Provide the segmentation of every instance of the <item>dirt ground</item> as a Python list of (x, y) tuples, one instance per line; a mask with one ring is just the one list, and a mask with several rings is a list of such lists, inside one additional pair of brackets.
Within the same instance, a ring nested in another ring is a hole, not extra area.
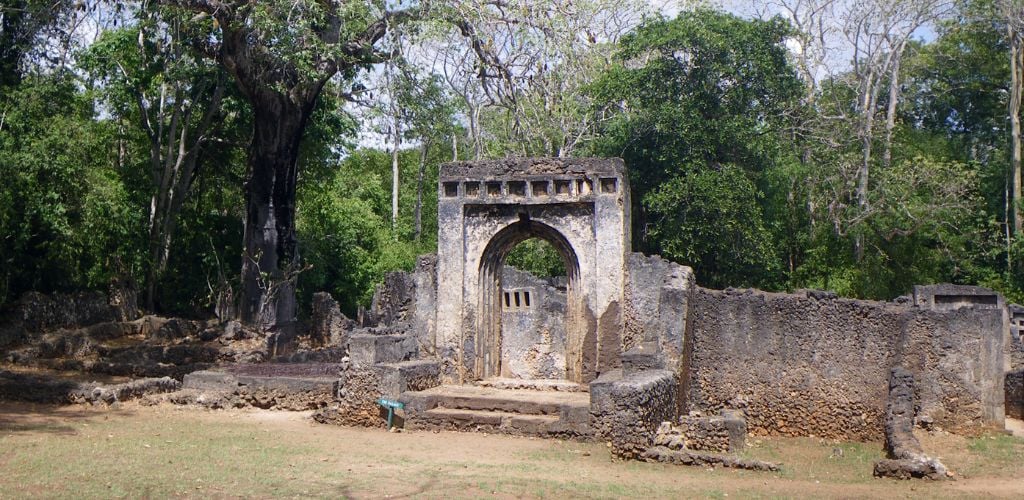
[(312, 423), (307, 414), (269, 411), (212, 411), (187, 407), (126, 405), (115, 409), (0, 403), (0, 498), (49, 497), (299, 497), (400, 498), (531, 497), (764, 498), (793, 497), (853, 498), (930, 498), (991, 497), (1024, 498), (1024, 439), (998, 434), (972, 439), (941, 433), (921, 436), (924, 446), (957, 472), (958, 481), (940, 482), (883, 480), (871, 478), (872, 461), (882, 456), (881, 443), (835, 443), (814, 439), (752, 439), (747, 456), (784, 463), (782, 472), (770, 473), (612, 461), (605, 444), (535, 439), (467, 433), (400, 432), (327, 426)]

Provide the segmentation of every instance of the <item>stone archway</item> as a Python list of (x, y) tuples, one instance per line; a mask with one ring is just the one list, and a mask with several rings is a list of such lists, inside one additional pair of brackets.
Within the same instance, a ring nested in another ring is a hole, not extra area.
[(501, 364), (505, 362), (502, 346), (504, 334), (502, 326), (502, 269), (510, 251), (521, 242), (534, 237), (545, 240), (554, 247), (562, 259), (567, 273), (566, 311), (564, 318), (566, 335), (565, 378), (579, 383), (583, 361), (583, 349), (586, 327), (580, 296), (580, 265), (576, 253), (568, 239), (554, 228), (542, 222), (531, 220), (525, 210), (520, 216), (520, 220), (507, 226), (494, 235), (483, 251), (480, 261), (479, 283), (479, 318), (477, 324), (475, 344), (477, 348), (474, 363), (474, 373), (483, 378), (499, 376), (503, 372)]
[(629, 247), (629, 194), (623, 163), (618, 159), (544, 159), (446, 163), (441, 167), (439, 186), (438, 284), (435, 349), (441, 361), (444, 381), (462, 383), (494, 376), (499, 372), (500, 318), (496, 310), (500, 266), (513, 245), (530, 237), (540, 237), (552, 243), (572, 270), (572, 299), (567, 306), (567, 379), (584, 384), (619, 365), (623, 324), (621, 311), (625, 282), (625, 262)]

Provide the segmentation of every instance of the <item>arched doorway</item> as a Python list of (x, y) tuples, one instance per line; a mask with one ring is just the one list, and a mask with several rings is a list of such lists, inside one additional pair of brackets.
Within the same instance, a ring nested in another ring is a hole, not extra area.
[(531, 238), (539, 238), (551, 244), (561, 258), (566, 272), (566, 305), (564, 319), (565, 341), (564, 364), (564, 378), (574, 382), (581, 382), (582, 347), (585, 327), (581, 313), (580, 274), (580, 263), (576, 252), (567, 238), (556, 229), (542, 222), (531, 220), (528, 214), (522, 213), (518, 221), (507, 226), (495, 234), (485, 247), (480, 259), (479, 282), (480, 292), (475, 344), (477, 348), (474, 363), (474, 373), (480, 378), (490, 378), (509, 374), (501, 365), (506, 362), (509, 350), (502, 348), (506, 341), (513, 340), (504, 338), (502, 312), (510, 307), (520, 307), (527, 305), (528, 297), (516, 295), (507, 299), (508, 292), (503, 291), (502, 280), (503, 270), (510, 251), (520, 243)]
[(616, 369), (620, 360), (623, 325), (622, 308), (624, 293), (626, 256), (629, 251), (629, 190), (623, 162), (617, 159), (576, 159), (534, 158), (444, 164), (441, 168), (438, 190), (438, 244), (436, 313), (433, 352), (441, 362), (441, 377), (444, 382), (464, 384), (501, 374), (500, 271), (512, 247), (531, 236), (551, 242), (565, 261), (569, 283), (566, 292), (566, 379), (585, 385), (605, 371)]

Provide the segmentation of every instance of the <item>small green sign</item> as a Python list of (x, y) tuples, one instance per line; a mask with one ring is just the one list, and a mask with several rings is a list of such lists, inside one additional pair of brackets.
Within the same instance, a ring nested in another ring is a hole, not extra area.
[(404, 409), (404, 403), (383, 398), (378, 400), (378, 404), (387, 408), (394, 409)]

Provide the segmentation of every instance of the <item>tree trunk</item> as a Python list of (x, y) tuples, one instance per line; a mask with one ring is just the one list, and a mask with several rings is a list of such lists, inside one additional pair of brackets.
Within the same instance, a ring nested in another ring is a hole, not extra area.
[[(183, 111), (180, 95), (175, 99), (170, 128), (165, 138), (155, 132), (151, 135), (150, 160), (153, 178), (154, 193), (151, 199), (149, 238), (149, 267), (146, 277), (145, 304), (149, 311), (155, 311), (156, 290), (169, 262), (170, 252), (180, 212), (195, 177), (200, 151), (207, 140), (214, 116), (220, 108), (225, 88), (224, 79), (219, 79), (199, 123), (189, 139), (189, 124), (192, 108)], [(137, 97), (140, 113), (145, 114), (149, 112), (140, 93)], [(165, 119), (165, 110), (161, 109), (155, 120), (162, 124)], [(166, 141), (166, 148), (161, 147)]]
[[(862, 118), (861, 123), (862, 159), (857, 178), (856, 197), (858, 208), (861, 212), (868, 212), (868, 197), (870, 166), (872, 151), (875, 103), (874, 98), (874, 73), (869, 71), (864, 87), (861, 105)], [(864, 243), (862, 234), (856, 234), (854, 244), (855, 261), (859, 262), (864, 256)]]
[(396, 110), (394, 117), (393, 128), (392, 172), (392, 230), (397, 231), (397, 222), (399, 214), (399, 161), (400, 131), (399, 114)]
[(905, 47), (905, 43), (901, 43), (898, 47), (896, 52), (893, 56), (893, 64), (890, 74), (889, 96), (886, 117), (886, 131), (883, 155), (883, 166), (887, 168), (891, 165), (892, 145), (892, 139), (895, 126), (895, 120), (900, 91), (899, 81), (902, 55)]
[(1011, 136), (1012, 204), (1014, 235), (1020, 234), (1023, 222), (1021, 214), (1021, 169), (1022, 155), (1020, 110), (1023, 84), (1021, 72), (1024, 67), (1024, 55), (1022, 51), (1020, 34), (1014, 29), (1011, 22), (1009, 29), (1010, 47), (1011, 79), (1010, 98), (1008, 114), (1011, 122)]
[(286, 96), (271, 90), (260, 89), (250, 95), (254, 112), (254, 133), (249, 154), (246, 188), (246, 213), (243, 246), (241, 321), (266, 331), (293, 327), (296, 315), (295, 282), (300, 269), (295, 228), (295, 199), (299, 146), (301, 137), (313, 108), (314, 98), (301, 105), (295, 103)]
[(13, 87), (21, 83), (22, 78), (20, 64), (24, 49), (23, 41), (18, 38), (18, 34), (23, 30), (22, 26), (28, 16), (27, 2), (23, 0), (17, 0), (6, 3), (3, 14), (0, 18), (0, 87), (9, 86)]
[(429, 146), (429, 142), (424, 139), (421, 144), (419, 168), (418, 170), (417, 191), (415, 209), (415, 223), (414, 238), (416, 242), (420, 241), (422, 230), (422, 213), (423, 187), (425, 174), (425, 170)]

